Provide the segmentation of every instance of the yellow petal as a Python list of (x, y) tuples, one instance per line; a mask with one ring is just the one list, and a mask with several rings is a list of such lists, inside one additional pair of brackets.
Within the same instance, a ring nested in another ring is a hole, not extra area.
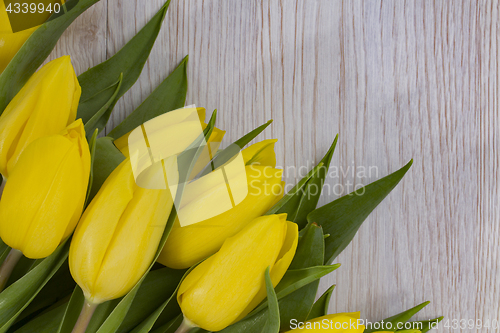
[[(278, 214), (279, 218), (286, 223), (284, 224), (286, 232), (284, 241), (276, 262), (270, 271), (270, 275), (274, 288), (279, 283), (288, 269), (294, 257), (297, 248), (298, 240), (298, 224), (286, 220), (286, 214)], [(267, 296), (267, 292), (265, 282), (261, 284), (261, 288), (257, 294), (242, 313), (236, 321), (243, 319), (243, 318), (261, 303)]]
[(10, 246), (20, 250), (29, 258), (42, 258), (50, 255), (66, 236), (65, 232), (72, 220), (81, 213), (88, 180), (88, 166), (83, 165), (79, 147), (69, 139), (60, 135), (41, 138), (35, 141), (26, 148), (6, 185), (0, 204), (0, 230), (2, 239)]
[(129, 203), (121, 217), (102, 263), (92, 294), (92, 301), (99, 303), (125, 295), (137, 283), (151, 263), (155, 254), (171, 210), (172, 201), (167, 190), (152, 190), (140, 188), (136, 188), (133, 199)]
[(0, 32), (0, 74), (2, 73), (9, 63), (25, 42), (38, 27), (35, 27), (28, 29), (14, 33), (10, 32)]
[(162, 235), (172, 207), (172, 199), (169, 190), (154, 190), (141, 188), (135, 184), (129, 159), (125, 159), (110, 175), (86, 210), (76, 230), (70, 247), (69, 264), (72, 275), (84, 292), (86, 298), (93, 303), (100, 303), (123, 296), (132, 289), (146, 271), (153, 259)]
[(85, 191), (75, 192), (74, 195), (75, 199), (78, 195), (78, 199), (81, 204), (79, 208), (74, 213), (64, 233), (63, 239), (67, 238), (74, 230), (81, 216), (86, 196), (86, 191), (88, 186), (91, 162), (91, 158), (89, 148), (83, 123), (81, 119), (78, 119), (65, 129), (60, 134), (74, 143), (78, 149), (80, 157), (80, 163), (84, 176), (81, 180), (81, 188), (85, 188)]
[[(269, 210), (276, 201), (283, 196), (281, 177), (283, 171), (267, 167), (254, 165), (246, 167), (248, 186), (248, 195), (242, 202), (226, 212), (204, 221), (181, 228), (178, 220), (176, 220), (158, 261), (171, 268), (187, 268), (199, 262), (219, 250), (226, 239), (236, 234), (257, 217), (262, 215)], [(193, 201), (189, 206), (194, 215), (199, 207), (203, 206), (202, 202)]]
[(274, 150), (274, 145), (279, 140), (275, 139), (269, 139), (258, 142), (246, 148), (242, 152), (243, 156), (246, 165), (252, 164), (256, 164), (258, 165), (276, 167), (276, 158)]
[(26, 84), (7, 106), (0, 118), (0, 173), (6, 177), (8, 177), (23, 150), (36, 139), (45, 136), (58, 134), (68, 125), (75, 120), (77, 107), (81, 92), (75, 73), (71, 64), (69, 56), (65, 56), (54, 60), (44, 66), (30, 78)]
[(135, 184), (128, 159), (126, 159), (114, 170), (104, 183), (99, 191), (86, 209), (76, 229), (71, 242), (69, 257), (69, 264), (72, 275), (87, 297), (91, 297), (93, 289), (100, 267), (119, 221), (128, 204), (132, 199)]
[(4, 1), (0, 1), (0, 33), (12, 33), (12, 30), (9, 19), (8, 14), (5, 7)]
[(283, 243), (285, 231), (284, 223), (277, 215), (271, 215), (258, 218), (235, 236), (226, 240), (220, 250), (210, 258), (209, 264), (196, 267), (192, 273), (200, 277), (190, 288), (181, 288), (184, 292), (178, 296), (179, 303), (186, 318), (206, 330), (217, 331), (221, 330), (236, 320), (255, 296), (261, 287), (265, 269), (275, 264)]

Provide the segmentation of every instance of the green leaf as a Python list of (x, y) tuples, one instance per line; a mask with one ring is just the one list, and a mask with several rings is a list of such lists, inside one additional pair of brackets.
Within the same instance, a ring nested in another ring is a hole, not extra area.
[(239, 153), (241, 149), (257, 136), (266, 128), (273, 122), (270, 120), (264, 124), (253, 130), (234, 142), (230, 145), (224, 149), (218, 152), (214, 158), (212, 164), (208, 166), (201, 172), (199, 178), (209, 173), (214, 169), (218, 167), (223, 165), (230, 160)]
[(74, 290), (66, 308), (65, 309), (62, 319), (58, 328), (57, 333), (61, 333), (66, 332), (71, 333), (77, 321), (83, 306), (84, 300), (85, 299), (82, 291), (80, 287), (76, 286)]
[(392, 190), (396, 186), (406, 173), (411, 166), (413, 161), (411, 161), (399, 170), (379, 180), (357, 190), (317, 209), (310, 213), (307, 218), (310, 223), (316, 223), (322, 226), (325, 233), (330, 235), (325, 241), (325, 263), (330, 263), (347, 247), (366, 218), (375, 208)]
[[(339, 267), (341, 265), (335, 265), (331, 266), (326, 266), (312, 267), (304, 269), (290, 270), (287, 272), (276, 288), (277, 299), (279, 300), (280, 310), (282, 307), (282, 299), (288, 295), (329, 273)], [(238, 333), (242, 332), (249, 333), (261, 333), (262, 328), (265, 324), (269, 315), (265, 308), (267, 307), (267, 301), (264, 301), (245, 318), (221, 331), (221, 333)]]
[(277, 297), (272, 282), (269, 271), (269, 266), (265, 272), (265, 278), (267, 295), (268, 307), (268, 314), (266, 323), (263, 328), (262, 333), (279, 333), (280, 329), (280, 315)]
[(419, 329), (421, 333), (425, 333), (431, 330), (432, 329), (437, 329), (438, 327), (438, 323), (442, 321), (445, 318), (442, 316), (440, 317), (435, 319), (423, 321), (412, 322), (413, 327), (417, 328)]
[[(106, 103), (85, 123), (85, 131), (87, 134), (87, 136), (95, 131), (100, 132), (105, 126), (110, 115), (107, 115), (107, 111), (110, 110), (111, 106), (116, 104), (117, 100), (118, 94), (122, 85), (123, 79), (123, 73), (120, 74), (118, 81), (114, 84), (115, 88), (114, 92)], [(100, 129), (97, 127), (102, 126)]]
[(86, 196), (85, 204), (84, 207), (86, 207), (89, 201), (93, 184), (94, 174), (95, 155), (97, 143), (97, 136), (98, 132), (97, 129), (95, 129), (89, 141), (89, 146), (91, 161), (90, 169), (89, 180)]
[(74, 289), (76, 284), (71, 276), (67, 260), (66, 260), (55, 274), (47, 283), (28, 306), (25, 309), (17, 319), (15, 323), (10, 330), (21, 327), (31, 320), (37, 315), (59, 302), (63, 301), (65, 298), (69, 299)]
[(295, 210), (304, 190), (305, 187), (310, 179), (316, 175), (323, 166), (321, 162), (314, 168), (281, 199), (264, 215), (278, 214), (283, 213), (288, 213), (292, 214)]
[[(340, 267), (340, 264), (335, 264), (337, 265), (318, 266), (301, 269), (288, 270), (282, 279), (279, 283), (276, 288), (276, 292), (278, 299), (282, 299), (284, 297), (314, 281), (319, 279), (324, 276), (330, 273)], [(249, 317), (259, 312), (263, 309), (267, 307), (267, 301), (264, 301), (255, 309), (247, 316)]]
[(93, 162), (92, 175), (92, 183), (88, 200), (91, 201), (101, 187), (104, 182), (111, 173), (125, 158), (125, 157), (114, 145), (111, 138), (107, 137), (101, 137), (96, 140), (95, 154)]
[[(256, 128), (239, 139), (232, 143), (241, 148), (242, 150), (245, 145), (246, 145), (267, 128), (273, 121), (274, 120), (269, 120), (269, 121), (262, 125)], [(230, 155), (228, 159), (229, 160), (234, 155)]]
[(9, 252), (10, 252), (11, 248), (0, 239), (0, 265), (2, 264)]
[[(278, 297), (276, 291), (272, 288), (272, 284), (268, 278), (268, 270), (266, 270), (266, 289), (268, 293), (268, 299), (266, 303), (271, 305), (267, 310), (263, 309), (254, 315), (251, 314), (242, 320), (220, 331), (220, 333), (238, 333), (243, 332), (248, 333), (279, 332), (280, 328), (280, 315), (279, 304), (277, 303)], [(273, 290), (270, 298), (271, 289)], [(161, 333), (156, 331), (153, 333)]]
[[(62, 34), (71, 23), (83, 12), (99, 0), (69, 0), (67, 5), (70, 10), (65, 14), (55, 19), (49, 20), (36, 29), (20, 49), (5, 69), (0, 75), (0, 111), (0, 115), (11, 100), (20, 90), (32, 75), (42, 64), (51, 52)], [(72, 9), (71, 7), (76, 3)]]
[(386, 319), (378, 323), (379, 325), (376, 324), (372, 325), (378, 329), (365, 329), (364, 333), (368, 333), (387, 330), (391, 331), (392, 329), (396, 328), (399, 323), (405, 323), (413, 316), (420, 311), (431, 302), (425, 302), (418, 305), (408, 310)]
[(150, 332), (153, 333), (174, 333), (181, 324), (183, 320), (183, 315), (181, 314), (169, 322), (160, 327), (157, 328)]
[[(184, 270), (176, 270), (168, 268), (162, 269), (150, 272), (141, 286), (141, 288), (135, 298), (128, 315), (120, 327), (118, 333), (123, 333), (131, 331), (132, 333), (149, 332), (162, 312), (170, 305), (169, 312), (173, 312), (173, 316), (181, 312), (178, 307), (176, 296), (178, 287), (190, 270), (187, 272)], [(155, 276), (160, 274), (163, 276), (160, 284), (158, 279), (152, 280)]]
[(48, 257), (44, 259), (37, 260), (33, 268), (28, 273), (4, 290), (0, 295), (0, 333), (6, 332), (20, 314), (30, 303), (40, 291), (43, 287), (57, 271), (66, 259), (68, 255), (70, 241), (67, 240), (62, 244)]
[(336, 285), (332, 285), (314, 304), (306, 320), (307, 321), (317, 318), (322, 317), (328, 314), (328, 310), (332, 293)]
[(30, 321), (25, 325), (15, 331), (15, 333), (34, 333), (32, 332), (41, 333), (52, 333), (57, 332), (61, 321), (63, 318), (65, 310), (65, 303), (49, 310), (42, 315), (39, 316)]
[[(286, 331), (290, 330), (290, 322), (293, 318), (301, 322), (305, 321), (314, 303), (319, 284), (319, 279), (306, 285), (280, 300), (281, 331)], [(306, 227), (303, 237), (299, 241), (294, 258), (289, 268), (290, 270), (307, 268), (322, 265), (324, 260), (324, 236), (321, 228), (315, 224), (311, 224)]]
[(300, 229), (304, 228), (307, 224), (307, 215), (316, 208), (321, 195), (324, 182), (329, 169), (331, 160), (338, 140), (338, 133), (331, 146), (321, 161), (319, 162), (324, 165), (318, 171), (307, 183), (303, 191), (299, 191), (301, 195), (295, 210), (293, 213), (288, 215), (288, 219), (298, 224)]
[(178, 109), (183, 107), (185, 103), (188, 85), (186, 72), (188, 56), (186, 56), (177, 67), (151, 94), (144, 102), (109, 133), (108, 136), (117, 139), (151, 119), (170, 111)]
[[(149, 22), (119, 51), (111, 58), (81, 74), (78, 79), (82, 88), (81, 101), (78, 110), (77, 117), (81, 117), (86, 124), (96, 114), (107, 101), (114, 100), (109, 107), (101, 115), (97, 120), (94, 126), (100, 130), (104, 129), (113, 108), (117, 100), (127, 91), (131, 88), (138, 78), (141, 72), (155, 42), (157, 37), (170, 2), (169, 0), (165, 4)], [(122, 72), (123, 79), (115, 98), (111, 97), (115, 93), (115, 89), (109, 89), (115, 82)]]

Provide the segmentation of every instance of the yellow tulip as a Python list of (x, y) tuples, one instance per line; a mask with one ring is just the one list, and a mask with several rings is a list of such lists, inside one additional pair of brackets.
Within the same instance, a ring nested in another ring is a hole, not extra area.
[(6, 10), (4, 2), (0, 0), (0, 75), (9, 63), (14, 56), (24, 43), (38, 27), (35, 27), (14, 33), (13, 33)]
[(73, 277), (82, 289), (87, 300), (94, 304), (121, 297), (131, 290), (145, 272), (153, 260), (172, 207), (172, 199), (169, 190), (144, 189), (138, 186), (134, 180), (131, 164), (128, 157), (111, 173), (85, 211), (76, 229), (71, 243), (69, 257), (69, 266)]
[(231, 238), (226, 239), (220, 250), (191, 271), (180, 285), (177, 296), (178, 302), (187, 321), (194, 325), (210, 331), (219, 331), (244, 317), (266, 298), (266, 292), (264, 275), (266, 268), (270, 266), (270, 274), (274, 287), (279, 283), (289, 266), (295, 254), (298, 238), (298, 228), (296, 224), (286, 220), (286, 214), (259, 217), (254, 220), (240, 232)]
[(90, 155), (82, 121), (80, 119), (69, 125), (61, 134), (39, 138), (29, 144), (21, 155), (6, 185), (0, 201), (0, 236), (4, 242), (13, 248), (19, 250), (26, 256), (30, 258), (43, 258), (51, 254), (61, 242), (72, 233), (81, 215), (87, 191), (90, 168)]
[(69, 56), (64, 56), (48, 63), (32, 76), (25, 85), (7, 106), (0, 118), (0, 172), (6, 179), (10, 175), (22, 152), (31, 142), (40, 137), (58, 134), (68, 125), (75, 120), (81, 89), (72, 66)]
[[(266, 213), (283, 195), (282, 170), (275, 169), (275, 160), (273, 147), (276, 140), (265, 140), (249, 147), (241, 152), (247, 164), (257, 153), (261, 154), (258, 160), (262, 162), (267, 161), (273, 165), (252, 164), (245, 167), (246, 179), (240, 177), (236, 179), (236, 183), (231, 185), (237, 187), (239, 182), (246, 181), (248, 188), (248, 194), (240, 203), (223, 213), (195, 224), (182, 227), (177, 218), (158, 260), (161, 263), (169, 267), (178, 269), (190, 267), (218, 251), (227, 238), (235, 235), (254, 219)], [(214, 203), (222, 201), (223, 196), (228, 194), (225, 186), (211, 187), (210, 178), (205, 176), (192, 182), (193, 186), (200, 190), (194, 200), (184, 197), (182, 203), (184, 204), (180, 209), (179, 216), (185, 216), (184, 210), (191, 216), (204, 214)]]
[(341, 313), (328, 315), (310, 320), (304, 323), (300, 322), (291, 322), (292, 329), (286, 333), (297, 333), (302, 332), (306, 333), (323, 332), (346, 333), (361, 333), (365, 331), (365, 326), (361, 325), (359, 321), (360, 317), (359, 311), (354, 313)]

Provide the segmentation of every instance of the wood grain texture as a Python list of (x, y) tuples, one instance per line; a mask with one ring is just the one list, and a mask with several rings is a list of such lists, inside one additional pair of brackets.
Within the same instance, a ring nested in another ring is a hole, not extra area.
[[(498, 0), (438, 1), (375, 0), (371, 1), (310, 0), (230, 1), (173, 0), (157, 42), (138, 82), (117, 104), (109, 126), (117, 125), (160, 83), (185, 55), (189, 54), (187, 103), (219, 110), (218, 126), (228, 130), (227, 138), (230, 142), (271, 118), (276, 122), (260, 138), (278, 138), (277, 151), (279, 165), (287, 168), (286, 179), (291, 185), (300, 176), (288, 167), (308, 168), (320, 159), (338, 132), (340, 139), (332, 164), (333, 168), (321, 205), (353, 190), (351, 184), (367, 184), (394, 171), (413, 157), (414, 165), (402, 182), (367, 220), (352, 243), (338, 259), (344, 266), (322, 281), (321, 291), (333, 283), (338, 284), (329, 310), (333, 312), (361, 310), (363, 317), (378, 320), (426, 300), (433, 301), (418, 318), (443, 315), (451, 319), (500, 319), (500, 222), (499, 193), (500, 177), (499, 62), (500, 6)], [(111, 56), (145, 24), (163, 4), (163, 0), (102, 0), (74, 23), (58, 44), (53, 56), (70, 53), (79, 72)], [(461, 332), (485, 332), (489, 330), (466, 329)], [(372, 174), (356, 172), (371, 167)]]

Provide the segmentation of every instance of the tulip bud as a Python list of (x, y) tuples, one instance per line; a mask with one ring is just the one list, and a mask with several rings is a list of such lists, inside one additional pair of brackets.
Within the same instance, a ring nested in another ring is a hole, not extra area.
[(302, 332), (307, 333), (323, 332), (352, 333), (363, 333), (365, 329), (365, 326), (359, 323), (360, 316), (359, 311), (355, 313), (344, 313), (332, 314), (313, 319), (304, 323), (295, 322), (294, 324), (293, 319), (291, 325), (296, 327), (292, 330), (288, 331), (287, 333), (298, 333)]
[(40, 137), (58, 134), (69, 124), (75, 120), (81, 89), (70, 61), (70, 56), (64, 56), (48, 63), (33, 75), (7, 106), (0, 118), (0, 173), (7, 178), (17, 162), (23, 150), (33, 141)]
[(128, 157), (111, 173), (85, 211), (76, 229), (71, 243), (69, 257), (69, 265), (72, 276), (83, 291), (86, 299), (90, 302), (96, 304), (123, 296), (130, 291), (146, 271), (153, 260), (171, 210), (173, 202), (169, 190), (147, 189), (139, 187), (135, 182), (130, 161)]
[(195, 325), (209, 331), (219, 331), (241, 319), (253, 310), (266, 296), (265, 277), (265, 268), (270, 267), (270, 274), (274, 287), (279, 283), (289, 266), (295, 254), (298, 238), (298, 228), (295, 223), (286, 221), (286, 214), (259, 217), (254, 220), (240, 232), (231, 238), (226, 239), (219, 251), (192, 270), (180, 285), (177, 296), (178, 302), (186, 319)]
[(49, 256), (61, 242), (72, 233), (82, 213), (88, 185), (90, 169), (90, 154), (82, 121), (79, 119), (70, 125), (60, 134), (40, 138), (30, 143), (21, 155), (7, 183), (0, 201), (0, 236), (4, 242), (13, 248), (21, 251), (26, 256), (30, 258), (43, 258)]
[[(275, 160), (273, 147), (275, 140), (264, 140), (265, 144), (259, 142), (242, 151), (243, 158), (247, 164), (254, 156), (261, 155), (258, 159), (262, 162), (274, 162), (273, 166), (254, 164), (245, 166), (246, 177), (237, 178), (231, 183), (231, 187), (241, 187), (240, 182), (244, 181), (248, 187), (248, 194), (240, 203), (223, 213), (195, 224), (182, 227), (177, 218), (165, 245), (158, 259), (159, 262), (169, 267), (179, 269), (190, 267), (218, 251), (226, 239), (236, 234), (255, 218), (264, 214), (283, 196), (282, 170), (274, 169)], [(192, 182), (194, 188), (205, 189), (204, 193), (198, 193), (194, 200), (186, 199), (187, 204), (180, 208), (179, 216), (186, 216), (182, 210), (188, 211), (191, 216), (198, 215), (202, 216), (214, 202), (222, 202), (228, 190), (224, 187), (210, 187), (210, 177), (205, 176)]]

